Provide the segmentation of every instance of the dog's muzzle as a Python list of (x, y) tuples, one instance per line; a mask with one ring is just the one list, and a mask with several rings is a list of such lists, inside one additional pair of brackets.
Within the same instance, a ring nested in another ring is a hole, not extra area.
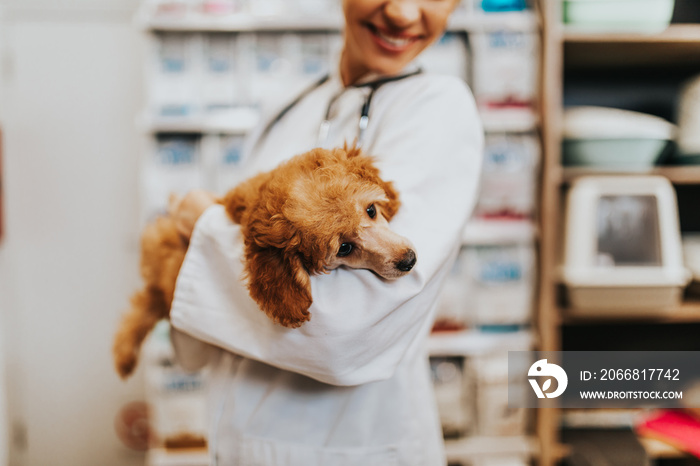
[(409, 272), (414, 266), (416, 262), (416, 254), (412, 249), (408, 249), (405, 253), (402, 259), (395, 263), (395, 267), (402, 272)]

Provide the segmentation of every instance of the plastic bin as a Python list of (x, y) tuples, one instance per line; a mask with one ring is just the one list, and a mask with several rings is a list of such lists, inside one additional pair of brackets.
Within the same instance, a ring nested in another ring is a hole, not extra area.
[(570, 27), (582, 30), (591, 31), (611, 32), (626, 31), (650, 33), (663, 31), (669, 24), (673, 13), (674, 5), (674, 0), (564, 0), (563, 5), (564, 22)]
[(680, 303), (683, 287), (689, 282), (689, 273), (684, 266), (675, 193), (671, 184), (666, 178), (655, 176), (610, 176), (606, 177), (585, 177), (575, 181), (568, 195), (565, 225), (565, 242), (562, 280), (567, 288), (571, 314), (633, 316), (673, 308)]

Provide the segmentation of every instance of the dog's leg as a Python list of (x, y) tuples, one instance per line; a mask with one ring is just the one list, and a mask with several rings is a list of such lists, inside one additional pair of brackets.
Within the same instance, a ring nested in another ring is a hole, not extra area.
[(136, 366), (141, 346), (146, 337), (157, 322), (168, 315), (169, 305), (160, 290), (147, 288), (133, 295), (131, 299), (132, 307), (123, 317), (114, 342), (113, 352), (116, 369), (120, 376), (124, 379), (131, 375)]

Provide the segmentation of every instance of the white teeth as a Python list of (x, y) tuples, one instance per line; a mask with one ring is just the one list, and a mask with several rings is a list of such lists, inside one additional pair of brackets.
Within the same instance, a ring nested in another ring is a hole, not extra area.
[(383, 40), (387, 42), (391, 45), (397, 47), (402, 47), (407, 45), (413, 41), (409, 38), (399, 38), (388, 36), (380, 31), (377, 31), (378, 36)]

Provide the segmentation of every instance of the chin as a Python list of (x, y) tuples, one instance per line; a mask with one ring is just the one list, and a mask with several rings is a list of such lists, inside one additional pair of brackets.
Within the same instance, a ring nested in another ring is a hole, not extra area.
[(397, 62), (393, 60), (387, 63), (387, 60), (379, 60), (374, 63), (374, 66), (367, 66), (370, 70), (381, 75), (396, 75), (402, 72), (408, 65), (413, 60), (402, 60), (401, 62)]

